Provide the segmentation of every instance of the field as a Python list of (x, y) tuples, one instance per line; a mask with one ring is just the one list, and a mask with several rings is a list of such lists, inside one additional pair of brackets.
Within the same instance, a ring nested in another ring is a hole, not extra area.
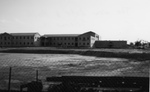
[[(8, 83), (8, 79), (9, 67), (12, 67), (12, 76), (11, 89), (19, 89), (20, 85), (28, 82), (31, 81), (35, 80), (35, 76), (36, 70), (39, 70), (39, 77), (42, 81), (45, 86), (44, 87), (46, 90), (47, 84), (45, 81), (46, 77), (54, 76), (69, 75), (76, 75), (95, 76), (129, 76), (148, 77), (149, 75), (149, 60), (145, 60), (141, 61), (133, 59), (130, 59), (110, 57), (104, 58), (105, 57), (89, 56), (73, 54), (43, 54), (23, 53), (0, 53), (0, 89), (7, 89)], [(138, 53), (142, 53), (139, 50)]]

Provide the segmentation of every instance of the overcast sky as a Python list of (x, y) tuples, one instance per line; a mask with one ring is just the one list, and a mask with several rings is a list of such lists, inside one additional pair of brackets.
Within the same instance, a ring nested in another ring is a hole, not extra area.
[(139, 39), (150, 41), (150, 0), (0, 0), (0, 32), (6, 32), (10, 33), (19, 32), (39, 32), (41, 35), (46, 34), (78, 34), (83, 33), (89, 31), (93, 31), (100, 35), (102, 40), (128, 40), (128, 42), (135, 41)]

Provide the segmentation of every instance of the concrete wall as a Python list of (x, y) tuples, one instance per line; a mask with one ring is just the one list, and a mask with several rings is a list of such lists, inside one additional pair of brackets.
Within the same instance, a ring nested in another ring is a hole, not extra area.
[(96, 41), (94, 45), (95, 48), (126, 48), (127, 46), (127, 41)]

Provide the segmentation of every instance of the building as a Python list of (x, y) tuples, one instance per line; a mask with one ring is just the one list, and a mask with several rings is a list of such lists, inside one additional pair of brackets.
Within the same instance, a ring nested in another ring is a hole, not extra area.
[(38, 33), (8, 33), (4, 32), (6, 33), (1, 33), (0, 36), (0, 46), (3, 47), (29, 47), (40, 46), (40, 34)]
[(101, 41), (103, 40), (99, 41), (96, 41), (94, 45), (95, 48), (127, 48), (127, 41), (118, 41), (120, 40), (113, 41), (107, 40), (109, 41), (105, 40)]
[(95, 41), (99, 40), (99, 35), (91, 31), (81, 34), (47, 34), (42, 36), (41, 39), (41, 46), (56, 47), (81, 47), (86, 48), (84, 47), (88, 48), (92, 48), (94, 45)]
[(127, 46), (127, 41), (122, 41), (118, 40), (114, 41), (108, 40), (100, 40), (100, 39), (99, 35), (94, 32), (90, 31), (82, 34), (46, 34), (42, 36), (41, 37), (39, 33), (6, 33), (1, 33), (0, 36), (0, 47), (34, 47), (38, 46), (53, 47), (77, 48), (126, 48)]

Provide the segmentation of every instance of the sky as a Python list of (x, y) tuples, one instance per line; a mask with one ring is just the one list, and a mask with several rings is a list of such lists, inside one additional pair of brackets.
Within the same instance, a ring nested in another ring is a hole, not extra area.
[(41, 35), (46, 34), (81, 34), (88, 31), (92, 31), (100, 35), (101, 40), (126, 40), (129, 42), (134, 42), (138, 40), (145, 40), (150, 42), (150, 7), (150, 0), (0, 0), (0, 33), (6, 32), (10, 33), (27, 32), (37, 32), (41, 34)]

